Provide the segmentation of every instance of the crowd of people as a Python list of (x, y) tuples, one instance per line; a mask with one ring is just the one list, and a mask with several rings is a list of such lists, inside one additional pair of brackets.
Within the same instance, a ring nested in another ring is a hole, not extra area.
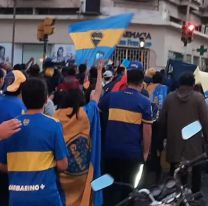
[[(205, 143), (208, 137), (208, 109), (201, 86), (195, 83), (194, 75), (190, 73), (183, 73), (178, 81), (176, 90), (172, 92), (166, 84), (167, 80), (164, 72), (151, 68), (144, 72), (143, 68), (126, 68), (121, 65), (117, 66), (107, 65), (102, 61), (90, 69), (84, 64), (78, 66), (72, 65), (57, 65), (49, 61), (45, 61), (43, 72), (32, 60), (27, 65), (17, 64), (13, 68), (4, 64), (0, 64), (0, 180), (1, 184), (0, 191), (0, 206), (39, 206), (44, 205), (65, 206), (87, 206), (96, 205), (113, 206), (128, 195), (128, 189), (122, 189), (116, 184), (106, 189), (103, 194), (99, 193), (96, 198), (90, 186), (91, 181), (97, 176), (106, 173), (112, 174), (116, 182), (122, 182), (132, 184), (141, 163), (145, 163), (145, 168), (144, 184), (157, 184), (163, 172), (161, 162), (161, 156), (165, 148), (167, 160), (170, 164), (170, 175), (173, 175), (174, 170), (182, 160), (190, 160), (203, 152)], [(184, 141), (181, 136), (181, 129), (185, 126), (199, 119), (202, 126), (202, 131), (189, 140)], [(201, 168), (197, 165), (193, 168), (192, 189), (194, 193), (200, 190)], [(164, 149), (164, 139), (166, 139), (166, 145)]]

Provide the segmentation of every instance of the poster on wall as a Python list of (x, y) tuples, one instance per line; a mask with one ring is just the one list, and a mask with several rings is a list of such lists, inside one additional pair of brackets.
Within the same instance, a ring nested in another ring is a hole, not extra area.
[(0, 63), (10, 63), (11, 61), (11, 56), (12, 44), (8, 43), (0, 43)]
[(75, 60), (75, 47), (72, 45), (61, 44), (57, 44), (52, 47), (52, 53), (51, 57), (53, 62), (63, 64), (74, 64)]

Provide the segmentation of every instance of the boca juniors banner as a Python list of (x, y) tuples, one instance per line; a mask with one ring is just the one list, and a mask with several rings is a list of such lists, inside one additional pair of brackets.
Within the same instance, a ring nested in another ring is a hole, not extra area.
[(74, 43), (76, 50), (76, 62), (79, 66), (79, 64), (87, 63), (88, 67), (94, 66), (99, 59), (108, 60), (111, 56), (116, 46), (119, 42), (124, 33), (132, 19), (133, 15), (132, 13), (129, 14), (125, 14), (109, 17), (109, 18), (86, 21), (73, 24), (69, 27), (69, 32), (70, 36)]

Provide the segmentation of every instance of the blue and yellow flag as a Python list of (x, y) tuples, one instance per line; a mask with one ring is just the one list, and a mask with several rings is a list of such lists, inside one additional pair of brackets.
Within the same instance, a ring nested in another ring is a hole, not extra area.
[(128, 26), (133, 16), (132, 12), (131, 14), (124, 14), (111, 17), (103, 19), (99, 19), (81, 22), (73, 24), (69, 27), (69, 32), (70, 36), (74, 43), (76, 50), (76, 61), (77, 65), (85, 63), (90, 67), (95, 64), (98, 59), (108, 60), (112, 54), (116, 46), (120, 40), (125, 30)]

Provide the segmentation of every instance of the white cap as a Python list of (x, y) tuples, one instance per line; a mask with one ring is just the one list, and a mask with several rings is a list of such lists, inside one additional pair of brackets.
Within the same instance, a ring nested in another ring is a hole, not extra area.
[(108, 70), (104, 72), (103, 77), (105, 78), (109, 78), (113, 76), (113, 75), (112, 71)]

